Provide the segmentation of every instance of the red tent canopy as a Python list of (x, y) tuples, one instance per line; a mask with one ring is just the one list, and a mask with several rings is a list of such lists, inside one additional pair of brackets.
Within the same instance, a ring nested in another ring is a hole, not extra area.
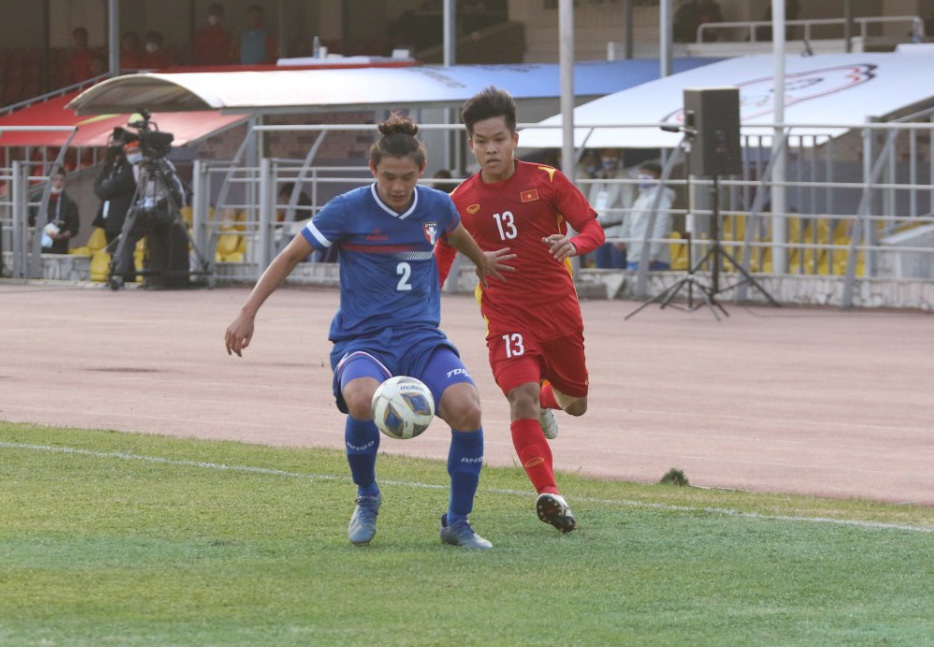
[[(64, 145), (71, 133), (64, 131), (4, 131), (6, 127), (51, 126), (75, 126), (78, 130), (71, 142), (71, 147), (105, 147), (114, 127), (125, 126), (130, 119), (131, 114), (89, 115), (78, 116), (74, 111), (64, 107), (80, 92), (73, 92), (17, 111), (0, 118), (0, 147), (59, 147)], [(174, 145), (180, 147), (247, 120), (248, 116), (243, 114), (222, 114), (218, 111), (153, 113), (152, 121), (159, 129), (175, 134)]]

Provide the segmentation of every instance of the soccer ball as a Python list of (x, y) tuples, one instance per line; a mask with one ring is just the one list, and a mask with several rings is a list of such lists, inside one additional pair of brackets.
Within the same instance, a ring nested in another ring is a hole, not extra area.
[(395, 439), (408, 439), (419, 435), (427, 429), (433, 418), (435, 410), (433, 397), (429, 388), (418, 379), (406, 376), (396, 376), (386, 380), (376, 389), (372, 401), (372, 411), (375, 422), (380, 431)]

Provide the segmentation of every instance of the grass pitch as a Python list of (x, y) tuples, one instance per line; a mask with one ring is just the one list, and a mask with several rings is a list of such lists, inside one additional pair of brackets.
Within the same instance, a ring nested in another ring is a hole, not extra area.
[(447, 476), (442, 463), (382, 455), (377, 466), (384, 497), (377, 537), (370, 547), (352, 547), (345, 536), (355, 491), (342, 453), (0, 423), (0, 645), (109, 647), (353, 645), (595, 645), (924, 645), (934, 636), (934, 508), (607, 482), (565, 474), (559, 477), (580, 524), (577, 532), (565, 536), (536, 520), (533, 495), (522, 470), (485, 468), (472, 520), (476, 529), (494, 543), (493, 551), (471, 552), (440, 544), (438, 521), (447, 504)]

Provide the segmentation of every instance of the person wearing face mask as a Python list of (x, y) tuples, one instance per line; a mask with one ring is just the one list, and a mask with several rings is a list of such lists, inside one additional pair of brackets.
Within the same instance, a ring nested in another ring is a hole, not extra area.
[(224, 17), (224, 6), (218, 3), (214, 3), (209, 6), (207, 17), (207, 24), (198, 30), (194, 36), (194, 62), (198, 65), (227, 65), (234, 62), (235, 43), (232, 34), (222, 24)]
[(164, 285), (166, 267), (152, 267), (151, 263), (154, 257), (160, 259), (160, 264), (164, 265), (167, 241), (171, 233), (170, 229), (184, 200), (184, 188), (171, 162), (167, 159), (151, 160), (144, 155), (138, 141), (131, 141), (124, 146), (124, 153), (131, 168), (136, 188), (128, 215), (133, 214), (132, 222), (125, 223), (121, 235), (127, 238), (119, 242), (114, 254), (110, 283), (113, 289), (119, 289), (124, 283), (136, 281), (134, 252), (140, 239), (148, 237), (149, 261), (146, 266), (150, 273), (157, 275), (155, 283), (151, 283), (150, 287)]
[(108, 148), (103, 168), (94, 183), (94, 193), (102, 202), (92, 225), (103, 228), (109, 253), (113, 253), (115, 249), (113, 242), (120, 234), (128, 211), (132, 203), (136, 190), (136, 182), (134, 177), (132, 164), (127, 160), (121, 144), (114, 142)]
[(174, 64), (169, 56), (162, 50), (163, 38), (162, 33), (155, 31), (146, 32), (145, 38), (144, 53), (140, 63), (142, 69), (147, 69), (156, 70), (170, 67)]
[[(659, 180), (662, 170), (659, 164), (649, 161), (640, 165), (638, 171), (639, 193), (622, 225), (620, 237), (630, 241), (627, 245), (627, 270), (639, 270), (641, 261), (648, 260), (650, 270), (670, 270), (669, 246), (666, 240), (670, 232), (670, 213), (675, 195), (674, 190), (662, 186)], [(643, 242), (649, 227), (656, 199), (658, 199), (654, 222), (648, 236), (649, 240), (647, 253)]]
[[(80, 221), (77, 203), (64, 191), (66, 174), (64, 169), (56, 168), (50, 177), (51, 189), (47, 206), (47, 223), (42, 230), (42, 252), (54, 254), (69, 254), (69, 240), (77, 235), (80, 225)], [(38, 215), (36, 208), (30, 211), (29, 225), (35, 227)]]
[(632, 185), (621, 180), (632, 179), (622, 164), (619, 149), (604, 149), (599, 157), (599, 165), (593, 178), (599, 180), (591, 185), (589, 193), (589, 202), (598, 213), (598, 221), (604, 230), (606, 242), (594, 251), (594, 260), (597, 268), (608, 269), (626, 269), (626, 245), (617, 240), (621, 235), (624, 212), (633, 202), (635, 192)]

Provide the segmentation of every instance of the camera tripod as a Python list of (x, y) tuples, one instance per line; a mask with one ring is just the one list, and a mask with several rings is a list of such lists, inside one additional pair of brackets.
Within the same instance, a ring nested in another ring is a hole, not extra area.
[[(671, 302), (683, 288), (687, 287), (688, 293), (687, 310), (692, 311), (699, 308), (700, 304), (695, 305), (693, 301), (693, 289), (696, 287), (705, 304), (711, 311), (714, 317), (719, 321), (718, 309), (725, 317), (730, 315), (717, 299), (717, 295), (736, 288), (747, 283), (753, 284), (773, 306), (781, 306), (762, 286), (723, 246), (720, 239), (719, 175), (712, 175), (711, 192), (712, 220), (711, 225), (711, 244), (705, 254), (692, 266), (690, 260), (691, 240), (688, 236), (688, 268), (684, 276), (642, 304), (623, 319), (627, 320), (652, 303), (660, 303), (660, 309), (670, 305), (679, 307)], [(727, 259), (743, 278), (728, 286), (721, 288), (719, 283), (720, 279), (720, 269), (723, 259)], [(709, 284), (702, 282), (696, 275), (707, 262), (712, 262)]]
[[(170, 236), (172, 226), (183, 230), (187, 239), (185, 280), (192, 274), (208, 274), (209, 263), (195, 242), (181, 214), (181, 206), (185, 188), (170, 162), (163, 158), (145, 159), (141, 162), (138, 185), (116, 243), (116, 248), (112, 255), (108, 283), (111, 289), (115, 291), (123, 287), (126, 275), (136, 275), (134, 253), (138, 240), (151, 235), (157, 226), (167, 228), (166, 239)], [(194, 253), (199, 269), (192, 271), (188, 247)], [(154, 272), (148, 268), (139, 273), (145, 275), (156, 273), (171, 274), (167, 267), (163, 272)], [(153, 252), (150, 247), (150, 259)]]

